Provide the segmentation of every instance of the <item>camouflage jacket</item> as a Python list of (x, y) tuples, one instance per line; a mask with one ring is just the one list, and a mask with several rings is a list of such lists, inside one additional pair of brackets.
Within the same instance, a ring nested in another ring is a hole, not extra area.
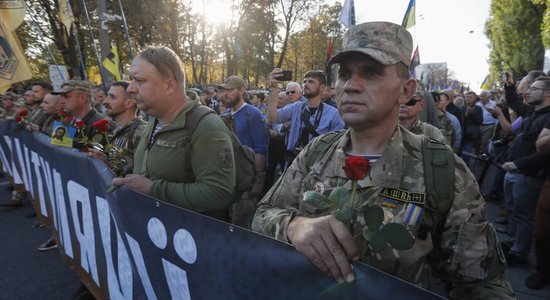
[(438, 118), (440, 124), (440, 128), (439, 128), (445, 139), (444, 141), (446, 145), (452, 146), (454, 137), (454, 133), (451, 121), (449, 120), (444, 111), (440, 109), (436, 109), (436, 114)]
[[(493, 227), (486, 220), (485, 202), (480, 194), (478, 184), (461, 159), (455, 156), (455, 191), (453, 203), (445, 218), (445, 225), (440, 232), (438, 245), (433, 243), (431, 232), (420, 234), (420, 230), (423, 220), (431, 214), (429, 210), (423, 210), (425, 205), (416, 203), (426, 216), (418, 218), (408, 229), (415, 237), (413, 248), (406, 250), (396, 250), (389, 247), (375, 255), (370, 255), (363, 239), (359, 237), (356, 241), (361, 250), (361, 261), (367, 264), (427, 289), (432, 288), (429, 273), (430, 269), (448, 285), (450, 297), (454, 299), (513, 299), (514, 295), (510, 285), (504, 277), (505, 259)], [(309, 168), (305, 164), (308, 154), (320, 141), (319, 137), (309, 143), (292, 164), (282, 177), (260, 202), (252, 226), (253, 230), (287, 242), (286, 231), (293, 216), (317, 217), (328, 214), (326, 210), (321, 212), (302, 201), (304, 192), (315, 190), (327, 195), (336, 187), (341, 186), (351, 189), (351, 181), (347, 179), (342, 167), (345, 157), (344, 148), (350, 141), (349, 130), (327, 150), (323, 158), (318, 160)], [(367, 177), (358, 182), (362, 189), (398, 189), (408, 195), (421, 194), (426, 192), (422, 154), (422, 137), (398, 127), (382, 155), (372, 166)], [(373, 202), (383, 207), (386, 222), (403, 223), (405, 210), (412, 208), (411, 202), (405, 197), (397, 201), (378, 194)], [(358, 218), (356, 223), (365, 224), (364, 219)]]
[(440, 142), (445, 143), (445, 138), (440, 130), (434, 126), (428, 123), (424, 122), (419, 119), (417, 119), (413, 124), (409, 131), (418, 135), (424, 135), (435, 140)]
[(141, 138), (145, 129), (147, 123), (139, 117), (137, 117), (132, 120), (124, 124), (118, 126), (113, 130), (111, 139), (111, 143), (116, 146), (120, 148), (130, 150), (133, 154)]

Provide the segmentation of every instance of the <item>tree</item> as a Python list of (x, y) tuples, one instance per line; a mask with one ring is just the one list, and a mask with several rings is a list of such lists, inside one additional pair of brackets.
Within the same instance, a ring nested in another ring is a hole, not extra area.
[(543, 22), (541, 28), (542, 35), (543, 41), (545, 48), (550, 49), (550, 0), (532, 0), (532, 2), (536, 4), (545, 5), (546, 9), (544, 13)]
[(489, 39), (491, 49), (489, 61), (490, 62), (491, 76), (495, 77), (496, 75), (505, 70), (511, 70), (518, 75), (523, 75), (534, 69), (542, 69), (544, 56), (541, 32), (542, 16), (545, 6), (536, 4), (530, 1), (518, 0), (493, 0), (491, 4), (491, 17), (486, 23), (485, 28), (485, 32)]

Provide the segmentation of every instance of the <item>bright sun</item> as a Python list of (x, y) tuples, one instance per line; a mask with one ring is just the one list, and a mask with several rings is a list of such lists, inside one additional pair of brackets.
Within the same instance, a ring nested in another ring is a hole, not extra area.
[(206, 18), (206, 22), (213, 25), (218, 25), (230, 22), (232, 17), (232, 7), (231, 9), (232, 0), (192, 0), (191, 5), (194, 12), (200, 14), (205, 14)]

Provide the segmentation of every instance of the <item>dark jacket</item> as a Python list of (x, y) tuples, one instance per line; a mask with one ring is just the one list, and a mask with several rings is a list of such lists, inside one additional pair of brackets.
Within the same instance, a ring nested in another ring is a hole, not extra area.
[(531, 106), (524, 103), (518, 97), (515, 86), (505, 86), (505, 95), (508, 105), (520, 116), (524, 119), (523, 123), (511, 144), (508, 160), (513, 162), (518, 167), (518, 171), (525, 175), (538, 178), (545, 178), (548, 173), (548, 166), (550, 156), (545, 154), (538, 153), (536, 150), (536, 141), (539, 135), (546, 123), (550, 118), (550, 106), (536, 110)]

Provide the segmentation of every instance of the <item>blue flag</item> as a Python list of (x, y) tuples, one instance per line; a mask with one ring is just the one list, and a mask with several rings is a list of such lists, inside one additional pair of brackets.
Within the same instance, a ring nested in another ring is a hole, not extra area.
[(340, 23), (344, 24), (348, 28), (353, 26), (356, 24), (355, 15), (354, 1), (352, 0), (345, 0), (340, 13), (339, 18)]
[(415, 25), (415, 0), (410, 0), (410, 1), (405, 14), (402, 22), (402, 26), (407, 29)]

